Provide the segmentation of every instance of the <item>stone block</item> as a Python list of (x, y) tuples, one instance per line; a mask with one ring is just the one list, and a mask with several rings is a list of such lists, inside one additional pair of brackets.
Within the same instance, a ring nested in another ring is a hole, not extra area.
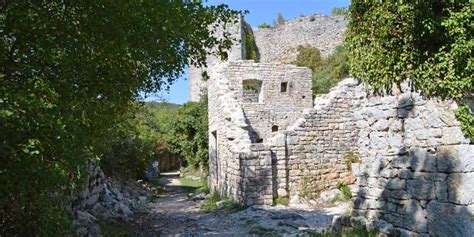
[(371, 188), (380, 188), (382, 189), (386, 187), (388, 180), (383, 178), (375, 178), (371, 177), (367, 179), (368, 183), (368, 187)]
[(410, 157), (406, 156), (400, 156), (393, 158), (391, 162), (391, 167), (401, 169), (407, 169), (411, 168), (411, 161)]
[(418, 179), (411, 180), (407, 180), (407, 190), (409, 195), (416, 199), (423, 200), (428, 200), (435, 199), (435, 186), (433, 181), (423, 178), (416, 178)]
[(458, 144), (465, 143), (463, 144), (469, 143), (469, 139), (466, 138), (463, 132), (460, 127), (444, 127), (443, 129), (442, 127), (443, 133), (443, 138), (442, 136), (443, 144)]
[(425, 233), (428, 232), (427, 213), (425, 209), (423, 209), (418, 200), (410, 199), (412, 200), (407, 200), (404, 206), (406, 217), (405, 216), (404, 227), (406, 228), (413, 231)]
[(435, 236), (474, 236), (474, 206), (463, 206), (447, 203), (441, 203), (436, 201), (432, 201), (428, 203), (426, 210), (427, 214), (428, 230), (430, 235)]
[(409, 157), (410, 163), (410, 169), (413, 171), (418, 171), (435, 172), (436, 170), (436, 158), (435, 156), (430, 154), (426, 149), (422, 149), (417, 147), (412, 147), (414, 148), (410, 148), (409, 152), (410, 158)]
[(435, 183), (436, 199), (441, 202), (447, 202), (448, 200), (448, 186), (446, 181), (439, 181)]
[(380, 119), (374, 123), (371, 127), (373, 129), (379, 131), (387, 131), (389, 128), (389, 123), (387, 119)]
[(406, 184), (405, 180), (401, 179), (389, 179), (385, 187), (392, 190), (398, 189), (396, 190), (404, 189), (406, 188)]
[(445, 146), (441, 146), (437, 148), (437, 156), (436, 154), (438, 171), (443, 172), (474, 172), (474, 145), (464, 144), (463, 145)]
[(404, 200), (408, 199), (412, 197), (412, 195), (405, 190), (395, 190), (391, 192), (390, 195), (393, 198)]
[(399, 227), (403, 226), (404, 220), (404, 215), (399, 214), (392, 212), (390, 212), (383, 215), (382, 216), (383, 219), (389, 223), (395, 226)]
[(449, 202), (459, 204), (465, 205), (469, 205), (474, 204), (474, 172), (469, 173), (456, 173), (450, 174), (448, 178)]

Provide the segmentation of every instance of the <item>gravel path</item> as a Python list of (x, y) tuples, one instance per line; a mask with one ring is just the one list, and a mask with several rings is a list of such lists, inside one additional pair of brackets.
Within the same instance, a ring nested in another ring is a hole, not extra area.
[(209, 213), (204, 212), (199, 208), (205, 201), (193, 201), (188, 199), (187, 194), (193, 190), (180, 185), (178, 173), (165, 173), (160, 180), (160, 184), (165, 190), (164, 195), (152, 201), (148, 212), (137, 215), (134, 222), (136, 236), (273, 236), (277, 235), (294, 236), (305, 236), (308, 232), (321, 231), (329, 226), (334, 215), (338, 215), (348, 208), (348, 203), (340, 203), (336, 206), (325, 208), (312, 208), (306, 205), (292, 206), (253, 206), (241, 211), (229, 212), (220, 211)]

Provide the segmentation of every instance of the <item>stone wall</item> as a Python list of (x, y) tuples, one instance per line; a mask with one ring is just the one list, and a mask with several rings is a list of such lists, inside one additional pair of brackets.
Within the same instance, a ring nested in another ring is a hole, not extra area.
[[(385, 229), (391, 229), (390, 234), (408, 236), (417, 235), (444, 236), (470, 236), (474, 234), (474, 194), (473, 190), (474, 170), (474, 147), (464, 135), (454, 115), (455, 102), (424, 98), (419, 93), (411, 92), (408, 86), (402, 87), (405, 92), (394, 90), (394, 95), (372, 96), (365, 93), (364, 86), (351, 79), (345, 79), (326, 96), (316, 98), (314, 110), (307, 114), (290, 129), (286, 133), (286, 144), (288, 156), (288, 188), (292, 203), (301, 200), (302, 194), (312, 193), (311, 198), (317, 198), (317, 193), (334, 189), (337, 183), (353, 184), (351, 188), (354, 198), (354, 213), (372, 222), (383, 221)], [(354, 156), (349, 170), (345, 163), (349, 152)]]
[[(240, 88), (227, 80), (228, 93), (233, 102), (231, 107), (238, 108), (240, 136), (245, 135), (246, 146), (238, 146), (234, 139), (222, 140), (220, 146), (234, 146), (232, 156), (225, 155), (225, 149), (219, 147), (219, 162), (228, 167), (219, 173), (228, 177), (221, 183), (220, 189), (234, 189), (238, 192), (227, 192), (236, 200), (246, 204), (272, 204), (277, 198), (288, 197), (291, 203), (318, 199), (319, 195), (336, 189), (338, 183), (349, 184), (354, 197), (354, 214), (372, 222), (382, 221), (385, 229), (405, 236), (416, 235), (467, 236), (474, 234), (474, 193), (472, 188), (474, 177), (474, 147), (464, 135), (454, 115), (455, 102), (428, 99), (404, 86), (402, 91), (394, 90), (392, 95), (375, 96), (367, 94), (364, 86), (359, 84), (353, 79), (345, 79), (328, 94), (316, 98), (313, 110), (301, 112), (298, 120), (290, 126), (268, 135), (262, 144), (253, 144), (249, 142), (252, 123), (246, 117), (246, 106), (239, 101)], [(237, 124), (227, 123), (225, 134), (230, 134)], [(236, 117), (230, 116), (222, 120), (233, 121)], [(225, 98), (221, 103), (227, 103)]]
[(212, 192), (238, 200), (243, 202), (243, 193), (241, 187), (242, 180), (241, 167), (239, 157), (241, 151), (250, 151), (250, 139), (248, 131), (248, 124), (246, 123), (243, 111), (236, 100), (234, 94), (230, 89), (227, 81), (222, 78), (224, 68), (226, 67), (226, 62), (219, 65), (211, 71), (210, 78), (208, 82), (209, 87), (214, 89), (209, 91), (208, 96), (209, 139), (209, 186)]
[[(229, 86), (239, 104), (243, 109), (246, 118), (251, 127), (250, 135), (253, 142), (255, 142), (255, 132), (261, 139), (265, 140), (272, 136), (272, 127), (279, 130), (283, 130), (296, 121), (304, 110), (311, 108), (312, 104), (311, 87), (312, 83), (311, 78), (311, 69), (289, 65), (265, 63), (255, 63), (252, 61), (238, 61), (236, 62), (230, 62), (224, 72), (225, 79), (229, 81)], [(261, 82), (259, 100), (257, 103), (251, 102), (247, 102), (244, 98), (245, 91), (243, 82), (248, 80)], [(286, 92), (281, 92), (281, 83), (286, 83)]]
[[(276, 157), (265, 144), (256, 144), (256, 131), (265, 142), (272, 134), (272, 127), (277, 125), (284, 129), (298, 118), (304, 110), (311, 108), (311, 70), (290, 65), (272, 64), (261, 64), (250, 61), (236, 61), (221, 64), (212, 71), (208, 84), (213, 90), (208, 91), (209, 111), (209, 128), (210, 186), (213, 191), (247, 204), (273, 204), (273, 181), (276, 177), (276, 173), (272, 171)], [(260, 94), (258, 103), (244, 102), (244, 89), (243, 82), (248, 80), (261, 82)], [(288, 87), (286, 92), (281, 92), (281, 82), (287, 82)]]
[(353, 109), (361, 106), (361, 101), (365, 96), (365, 92), (359, 88), (355, 89), (355, 84), (353, 80), (347, 80), (342, 82), (333, 90), (329, 94), (321, 96), (315, 98), (315, 105), (312, 111), (304, 115), (286, 134), (286, 141), (288, 153), (288, 167), (289, 173), (288, 177), (289, 187), (288, 187), (290, 199), (292, 203), (298, 202), (302, 200), (318, 199), (323, 192), (328, 192), (333, 191), (338, 183), (351, 184), (355, 181), (355, 177), (351, 175), (350, 166), (346, 165), (347, 160), (350, 155), (357, 150), (358, 135), (359, 131), (356, 126), (357, 122), (353, 114)]
[[(211, 74), (210, 70), (214, 70), (215, 67), (222, 62), (220, 58), (212, 55), (210, 51), (206, 60), (207, 67), (200, 67), (190, 66), (188, 73), (189, 97), (189, 101), (200, 101), (201, 95), (207, 91), (207, 87), (206, 82), (203, 78), (203, 73)], [(225, 30), (230, 36), (233, 39), (234, 43), (231, 48), (227, 51), (228, 61), (240, 60), (245, 58), (245, 44), (243, 26), (244, 21), (242, 16), (239, 16), (237, 24), (229, 24), (225, 27), (217, 25), (212, 27), (215, 27), (215, 31), (214, 35), (218, 37), (222, 36)]]
[(354, 115), (357, 120), (357, 126), (360, 130), (357, 144), (362, 163), (352, 165), (353, 173), (357, 178), (354, 194), (356, 196), (354, 208), (357, 214), (373, 220), (383, 220), (389, 223), (403, 235), (460, 236), (470, 236), (474, 234), (474, 182), (474, 145), (470, 145), (453, 113), (456, 104), (452, 101), (440, 101), (425, 98), (418, 93), (400, 92), (396, 96), (391, 95), (371, 97), (363, 101), (363, 106), (354, 111)]
[(343, 35), (346, 28), (346, 22), (342, 16), (328, 16), (316, 14), (309, 16), (301, 17), (287, 21), (284, 25), (279, 26), (273, 29), (262, 29), (260, 28), (254, 29), (254, 35), (260, 55), (260, 62), (271, 62), (290, 63), (296, 60), (297, 53), (297, 47), (300, 45), (309, 45), (318, 48), (323, 56), (330, 55), (338, 45), (342, 44), (343, 40)]

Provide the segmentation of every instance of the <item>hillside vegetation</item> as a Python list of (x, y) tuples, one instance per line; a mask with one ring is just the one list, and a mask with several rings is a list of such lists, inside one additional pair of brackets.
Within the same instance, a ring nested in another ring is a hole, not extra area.
[(299, 46), (297, 58), (294, 64), (310, 68), (313, 72), (313, 89), (312, 87), (313, 97), (319, 94), (325, 94), (340, 81), (348, 76), (349, 76), (348, 58), (347, 53), (343, 45), (336, 47), (336, 48), (334, 53), (326, 57), (322, 57), (319, 50), (317, 48), (310, 46)]

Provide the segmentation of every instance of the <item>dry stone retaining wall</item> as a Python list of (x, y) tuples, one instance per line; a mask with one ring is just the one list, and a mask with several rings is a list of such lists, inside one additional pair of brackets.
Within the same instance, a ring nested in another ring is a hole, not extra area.
[[(297, 201), (305, 191), (317, 192), (335, 188), (336, 183), (352, 183), (356, 176), (355, 183), (351, 186), (354, 198), (354, 214), (361, 216), (370, 222), (382, 221), (384, 230), (390, 234), (408, 236), (470, 236), (474, 234), (474, 147), (464, 135), (454, 115), (455, 102), (424, 98), (418, 93), (410, 91), (408, 87), (404, 87), (404, 92), (395, 92), (395, 95), (373, 96), (365, 96), (364, 87), (350, 78), (341, 83), (326, 96), (315, 100), (316, 107), (300, 121), (287, 134), (286, 140), (289, 157), (289, 194), (292, 201)], [(347, 152), (355, 153), (361, 160), (351, 165), (351, 173), (345, 163)]]
[(352, 168), (357, 180), (354, 191), (355, 199), (355, 212), (369, 219), (380, 219), (389, 223), (403, 235), (460, 236), (469, 236), (474, 234), (474, 188), (474, 145), (470, 145), (453, 113), (456, 104), (452, 101), (439, 101), (425, 98), (418, 93), (405, 92), (392, 96), (388, 95), (373, 97), (363, 100), (363, 106), (353, 112), (359, 129), (358, 144), (358, 153), (362, 159), (360, 164), (354, 164)]
[(338, 87), (332, 91), (327, 95), (316, 97), (313, 110), (307, 114), (290, 129), (286, 133), (286, 141), (288, 153), (289, 187), (289, 195), (292, 202), (297, 202), (301, 199), (318, 199), (321, 193), (335, 190), (337, 184), (352, 184), (356, 178), (351, 175), (350, 168), (346, 165), (346, 161), (351, 154), (357, 150), (358, 130), (356, 126), (357, 122), (353, 114), (353, 109), (361, 106), (361, 101), (365, 96), (365, 92), (359, 88), (355, 90), (355, 82), (352, 80), (347, 80), (340, 83)]

